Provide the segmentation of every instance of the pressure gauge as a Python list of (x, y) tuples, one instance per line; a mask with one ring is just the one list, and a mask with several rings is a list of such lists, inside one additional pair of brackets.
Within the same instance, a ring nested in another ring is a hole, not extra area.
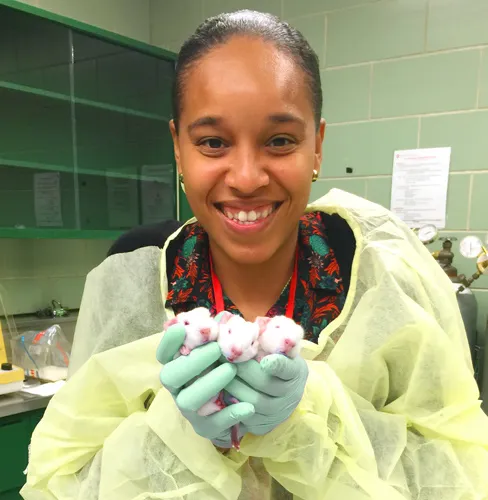
[(460, 251), (463, 256), (467, 258), (473, 259), (478, 257), (482, 251), (483, 246), (481, 241), (478, 237), (474, 236), (466, 236), (460, 243)]
[(436, 226), (432, 225), (427, 225), (420, 228), (419, 228), (418, 232), (418, 236), (421, 242), (425, 245), (432, 243), (437, 237), (438, 233)]

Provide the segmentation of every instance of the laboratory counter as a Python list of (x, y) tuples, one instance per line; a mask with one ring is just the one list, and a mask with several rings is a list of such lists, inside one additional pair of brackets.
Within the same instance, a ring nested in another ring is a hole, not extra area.
[(52, 395), (36, 395), (23, 392), (14, 393), (0, 396), (0, 419), (7, 417), (24, 413), (36, 410), (45, 409), (52, 397)]

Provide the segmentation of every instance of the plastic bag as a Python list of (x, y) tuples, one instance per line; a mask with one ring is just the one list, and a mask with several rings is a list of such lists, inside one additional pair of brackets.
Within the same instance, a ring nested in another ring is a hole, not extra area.
[(11, 340), (11, 344), (13, 363), (23, 368), (27, 376), (53, 382), (66, 379), (68, 374), (68, 368), (70, 359), (71, 345), (63, 333), (60, 325), (54, 325), (43, 331), (31, 331), (18, 335)]

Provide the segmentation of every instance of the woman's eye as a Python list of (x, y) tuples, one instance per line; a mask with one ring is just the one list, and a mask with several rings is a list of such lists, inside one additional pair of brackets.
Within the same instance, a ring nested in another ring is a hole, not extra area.
[(283, 150), (287, 151), (293, 148), (296, 144), (296, 143), (293, 139), (286, 137), (274, 137), (267, 145), (274, 149)]
[(200, 145), (206, 146), (207, 148), (217, 150), (222, 148), (226, 145), (224, 145), (223, 141), (217, 138), (209, 138), (201, 141), (199, 144)]

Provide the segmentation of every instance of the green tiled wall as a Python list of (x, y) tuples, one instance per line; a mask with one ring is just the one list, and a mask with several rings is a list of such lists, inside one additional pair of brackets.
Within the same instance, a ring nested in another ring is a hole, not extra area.
[[(426, 0), (400, 0), (396, 1), (388, 1), (374, 2), (351, 9), (340, 10), (328, 14), (327, 43), (327, 66), (338, 66), (386, 59), (418, 53), (423, 50), (424, 42), (423, 36), (425, 23)], [(305, 11), (308, 2), (302, 2)]]
[(25, 3), (89, 24), (135, 39), (146, 42), (150, 41), (150, 6), (151, 0), (18, 0)]
[(103, 260), (111, 242), (103, 240), (50, 240), (0, 239), (0, 286), (6, 290), (5, 302), (10, 314), (31, 313), (48, 306), (53, 299), (61, 301), (64, 306), (70, 308), (78, 308), (80, 304), (85, 278), (88, 272)]
[(391, 117), (463, 110), (472, 108), (476, 105), (480, 54), (479, 50), (464, 51), (411, 58), (376, 64), (373, 69), (373, 79), (371, 99), (371, 118)]
[[(452, 146), (452, 155), (445, 235), (454, 235), (460, 238), (467, 234), (476, 234), (486, 242), (488, 233), (488, 1), (482, 0), (290, 0), (259, 2), (248, 0), (153, 0), (151, 42), (175, 51), (202, 19), (219, 11), (249, 8), (272, 11), (303, 31), (319, 55), (321, 61), (324, 96), (323, 114), (328, 123), (321, 178), (312, 188), (311, 199), (321, 196), (334, 186), (361, 195), (388, 208), (390, 202), (393, 150), (421, 147)], [(475, 291), (480, 307), (480, 326), (486, 322), (488, 310), (488, 278), (484, 277), (475, 284)], [(461, 272), (473, 273), (473, 263), (463, 259), (455, 245), (456, 263)], [(348, 166), (354, 170), (352, 174), (345, 173)]]
[(429, 19), (427, 37), (427, 46), (428, 50), (439, 50), (471, 46), (484, 44), (488, 44), (488, 32), (487, 27), (488, 7), (488, 3), (481, 0), (430, 0), (429, 7)]

